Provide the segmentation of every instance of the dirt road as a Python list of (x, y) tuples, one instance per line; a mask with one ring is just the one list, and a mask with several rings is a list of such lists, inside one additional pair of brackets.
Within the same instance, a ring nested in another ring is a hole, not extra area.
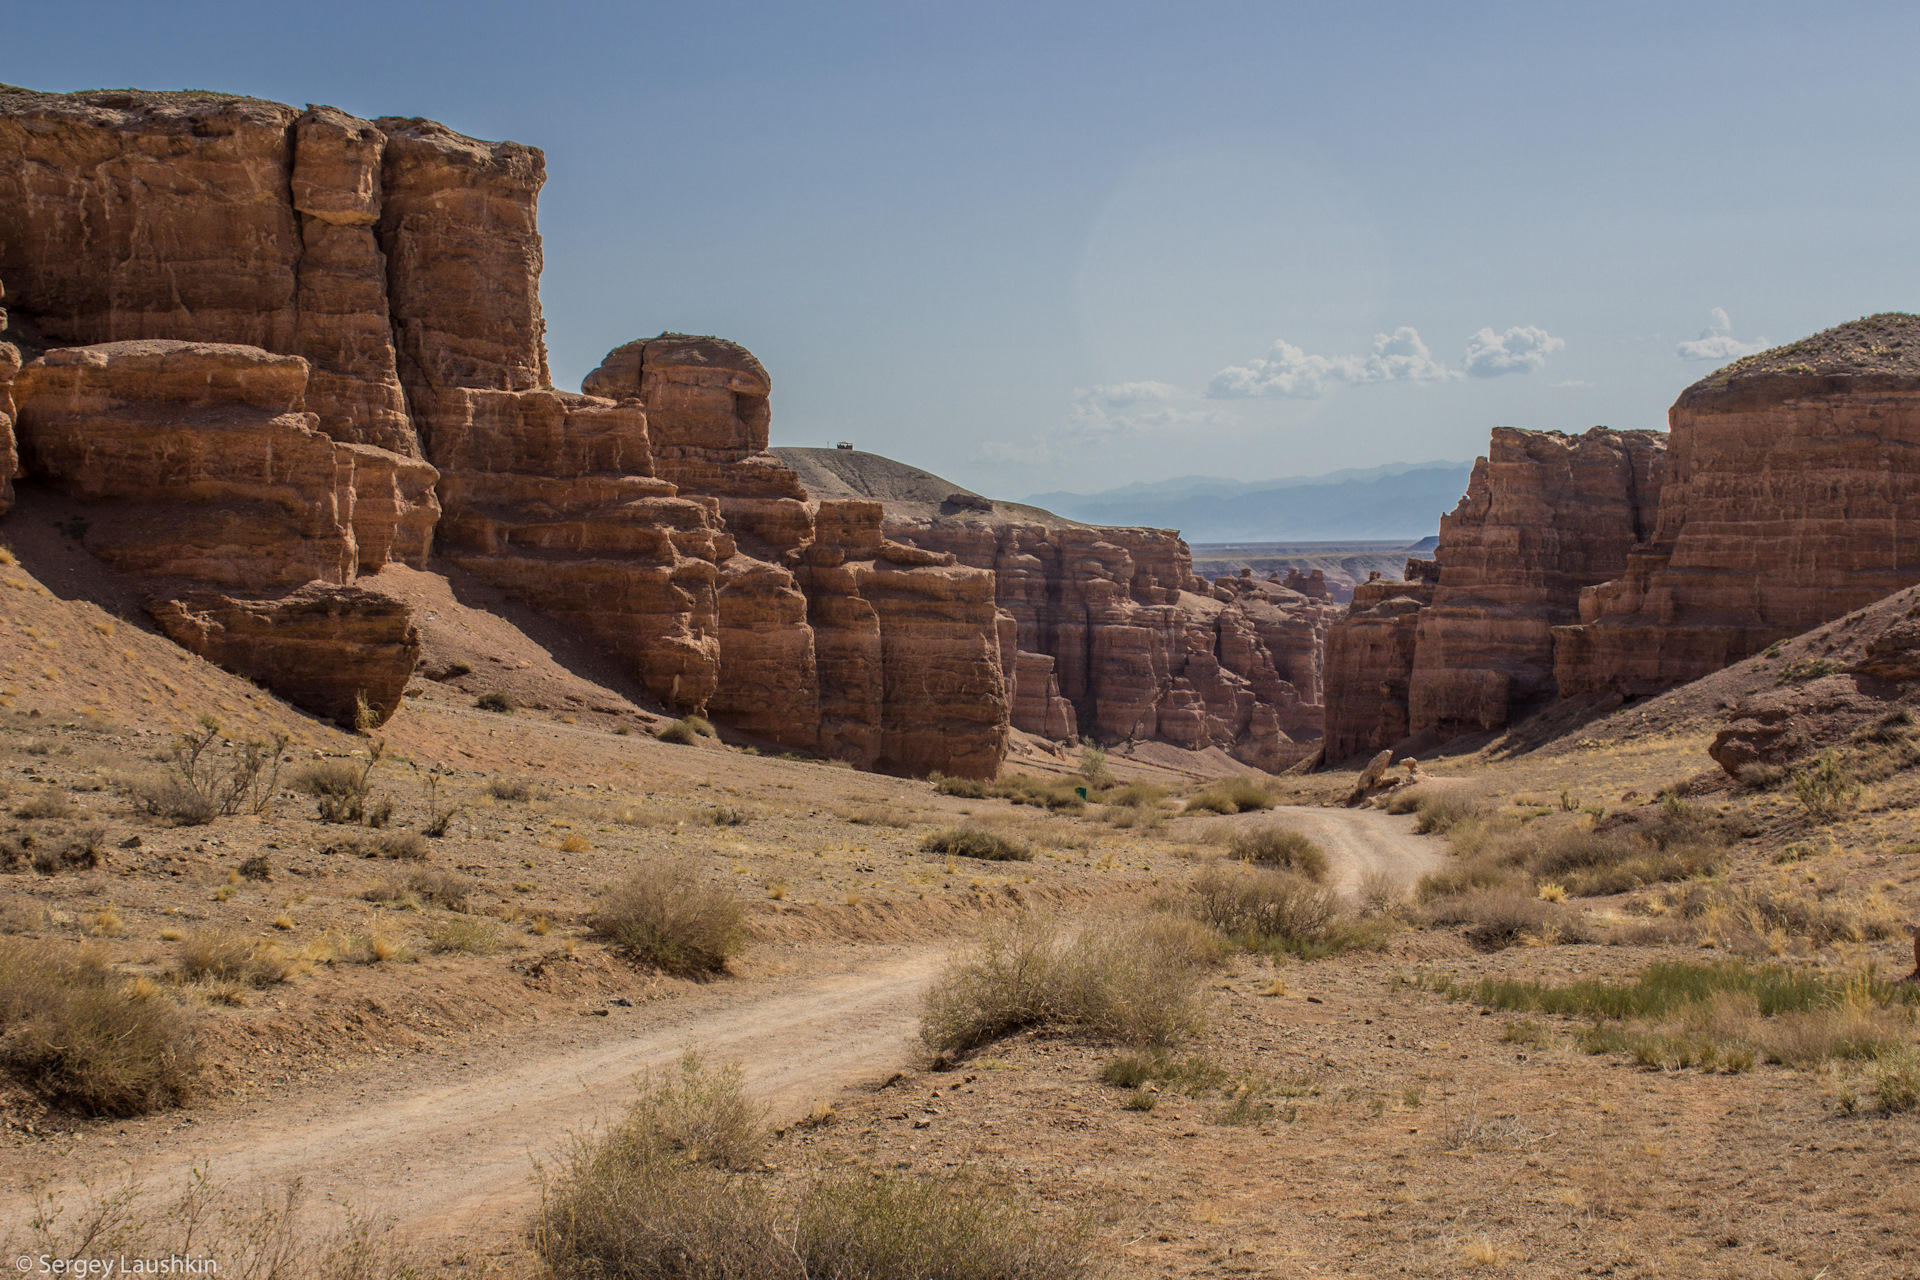
[(1439, 868), (1445, 862), (1445, 845), (1438, 837), (1413, 835), (1411, 817), (1390, 815), (1380, 810), (1282, 806), (1270, 811), (1289, 827), (1300, 831), (1321, 846), (1329, 855), (1329, 883), (1350, 897), (1368, 874), (1384, 874), (1409, 887), (1422, 876)]
[[(422, 1055), (352, 1072), (287, 1094), (218, 1108), (176, 1128), (178, 1117), (144, 1121), (113, 1145), (90, 1143), (62, 1160), (62, 1176), (104, 1184), (128, 1169), (149, 1189), (176, 1187), (193, 1166), (207, 1167), (223, 1183), (276, 1185), (300, 1177), (313, 1205), (331, 1200), (397, 1219), (422, 1237), (495, 1237), (516, 1227), (536, 1196), (531, 1162), (552, 1152), (566, 1137), (617, 1117), (631, 1096), (637, 1072), (670, 1065), (687, 1046), (698, 1047), (711, 1063), (741, 1063), (752, 1091), (788, 1118), (851, 1085), (883, 1078), (911, 1058), (920, 992), (945, 957), (946, 947), (846, 948), (842, 965), (828, 972), (727, 982), (687, 999), (610, 1010), (607, 1018), (578, 1018), (536, 1040), (480, 1036), (442, 1056)], [(1335, 883), (1348, 889), (1369, 871), (1385, 871), (1411, 882), (1438, 858), (1438, 843), (1407, 835), (1408, 821), (1372, 811), (1287, 808), (1276, 812), (1328, 848)], [(26, 1206), (13, 1185), (0, 1195), (0, 1223), (24, 1221)]]

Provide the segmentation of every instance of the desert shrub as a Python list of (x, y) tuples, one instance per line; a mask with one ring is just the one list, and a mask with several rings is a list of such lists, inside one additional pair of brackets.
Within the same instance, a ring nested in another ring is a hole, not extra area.
[(199, 733), (178, 733), (172, 741), (163, 777), (139, 787), (135, 796), (147, 812), (182, 825), (202, 825), (217, 817), (246, 812), (263, 815), (270, 809), (277, 790), (281, 760), (290, 739), (284, 734), (276, 734), (271, 742), (251, 739), (216, 750), (221, 722), (209, 715), (201, 716)]
[(479, 694), (474, 705), (479, 709), (505, 714), (514, 712), (518, 705), (515, 699), (505, 691), (493, 690)]
[(661, 741), (679, 745), (695, 745), (703, 738), (717, 738), (712, 726), (700, 717), (689, 716), (673, 722), (661, 729), (656, 736)]
[(426, 813), (426, 819), (422, 827), (423, 834), (431, 838), (444, 838), (452, 823), (461, 811), (460, 804), (443, 802), (441, 792), (443, 775), (437, 765), (428, 770), (422, 780), (423, 797)]
[(530, 780), (522, 778), (494, 778), (488, 782), (488, 792), (496, 799), (509, 802), (526, 802), (533, 798), (534, 788)]
[(1883, 1054), (1875, 1061), (1870, 1075), (1873, 1083), (1876, 1101), (1880, 1110), (1891, 1113), (1909, 1112), (1920, 1109), (1920, 1057), (1908, 1046), (1903, 1045), (1898, 1049)]
[(1288, 952), (1311, 959), (1377, 943), (1385, 932), (1378, 926), (1361, 925), (1347, 916), (1335, 891), (1294, 871), (1258, 869), (1230, 870), (1211, 866), (1196, 876), (1191, 892), (1192, 913), (1199, 921), (1245, 946), (1263, 950)]
[(50, 789), (38, 793), (14, 805), (12, 811), (15, 817), (28, 820), (64, 820), (73, 817), (76, 811), (70, 797), (64, 792)]
[(388, 874), (378, 879), (361, 896), (366, 900), (376, 902), (401, 902), (410, 898), (451, 911), (463, 912), (468, 910), (473, 889), (471, 881), (455, 873), (428, 868), (405, 876)]
[(988, 925), (974, 949), (953, 959), (924, 995), (920, 1037), (930, 1050), (941, 1054), (965, 1051), (1027, 1027), (1054, 1024), (1077, 1027), (1101, 1039), (1132, 1044), (1168, 1044), (1194, 1032), (1202, 1022), (1201, 976), (1205, 965), (1218, 956), (1217, 941), (1179, 917), (1158, 913), (1126, 926), (1096, 924), (1072, 935), (1047, 918), (1029, 915)]
[(132, 1116), (186, 1102), (192, 1094), (199, 1065), (192, 1021), (186, 1011), (151, 985), (129, 982), (110, 973), (99, 954), (48, 941), (0, 938), (0, 1069), (47, 1101), (93, 1115)]
[(1674, 830), (1658, 826), (1652, 833), (1652, 848), (1640, 842), (1591, 831), (1574, 830), (1562, 832), (1544, 841), (1527, 860), (1528, 869), (1538, 879), (1555, 881), (1573, 896), (1597, 896), (1621, 893), (1654, 884), (1713, 874), (1722, 865), (1723, 857), (1717, 845), (1701, 842), (1682, 843), (1677, 823)]
[(13, 829), (0, 834), (0, 870), (15, 870), (28, 865), (39, 874), (52, 875), (65, 871), (97, 868), (104, 862), (104, 827), (91, 826), (62, 830)]
[(1077, 813), (1085, 810), (1086, 798), (1080, 793), (1089, 790), (1085, 784), (1074, 776), (1043, 778), (1022, 774), (1014, 774), (998, 779), (990, 789), (990, 794), (1010, 801), (1014, 804)]
[(1228, 845), (1231, 856), (1244, 861), (1272, 867), (1282, 867), (1299, 872), (1314, 880), (1324, 879), (1328, 864), (1327, 854), (1304, 834), (1278, 827), (1269, 826), (1233, 832)]
[(1129, 805), (1108, 805), (1101, 811), (1100, 819), (1118, 830), (1133, 830), (1146, 831), (1157, 830), (1165, 825), (1167, 815), (1156, 807)]
[(1407, 898), (1406, 888), (1398, 879), (1386, 872), (1375, 870), (1364, 873), (1359, 882), (1357, 895), (1362, 905), (1363, 913), (1372, 916), (1384, 916), (1400, 908)]
[(1044, 1227), (1007, 1194), (960, 1176), (935, 1179), (837, 1174), (812, 1184), (800, 1205), (795, 1246), (805, 1277), (833, 1280), (1070, 1280), (1087, 1274), (1085, 1232), (1073, 1224)]
[(1463, 823), (1480, 816), (1480, 809), (1471, 799), (1453, 790), (1420, 792), (1414, 808), (1416, 813), (1415, 832), (1422, 834), (1436, 833), (1447, 834)]
[(639, 960), (673, 974), (688, 976), (716, 973), (724, 969), (728, 959), (745, 945), (744, 910), (735, 895), (725, 887), (703, 883), (691, 865), (664, 861), (642, 865), (628, 879), (607, 888), (590, 922), (594, 932)]
[(944, 776), (936, 773), (929, 778), (936, 792), (940, 794), (976, 799), (988, 798), (992, 793), (992, 784), (986, 781), (975, 779)]
[(1034, 847), (1025, 841), (977, 826), (962, 826), (939, 829), (922, 838), (922, 851), (994, 861), (1031, 861), (1034, 856)]
[(464, 661), (455, 660), (447, 664), (440, 678), (445, 679), (454, 679), (471, 674), (473, 669), (471, 665)]
[(1776, 679), (1776, 686), (1792, 683), (1804, 683), (1833, 674), (1839, 667), (1831, 659), (1810, 657), (1791, 662), (1784, 667)]
[(622, 1123), (600, 1141), (576, 1138), (546, 1182), (533, 1234), (533, 1246), (556, 1280), (807, 1280), (1075, 1280), (1084, 1273), (1085, 1235), (1075, 1224), (1045, 1228), (1000, 1192), (964, 1180), (825, 1175), (781, 1195), (763, 1180), (734, 1173), (752, 1160), (764, 1143), (761, 1113), (740, 1088), (738, 1070), (709, 1071), (690, 1053), (678, 1072), (645, 1079), (641, 1096)]
[(175, 964), (175, 971), (181, 979), (189, 981), (230, 981), (261, 988), (287, 981), (297, 971), (297, 965), (274, 944), (224, 930), (201, 930), (189, 935), (182, 943)]
[(1529, 937), (1574, 939), (1578, 932), (1572, 917), (1561, 908), (1521, 891), (1509, 888), (1491, 888), (1443, 896), (1428, 903), (1424, 913), (1431, 924), (1465, 926), (1466, 937), (1478, 948), (1489, 951), (1505, 949)]
[(1185, 805), (1185, 812), (1211, 812), (1228, 815), (1272, 808), (1273, 800), (1267, 791), (1251, 778), (1242, 776), (1224, 779), (1210, 785), (1188, 799)]
[(334, 759), (317, 762), (303, 770), (295, 779), (295, 786), (316, 799), (316, 813), (320, 820), (331, 823), (383, 826), (391, 814), (392, 806), (375, 798), (373, 792), (373, 775), (385, 752), (384, 740), (372, 739), (364, 759)]
[(1078, 772), (1089, 788), (1106, 789), (1115, 786), (1117, 781), (1108, 767), (1106, 752), (1097, 743), (1089, 742), (1082, 747)]
[(905, 828), (911, 825), (912, 819), (906, 814), (890, 805), (870, 804), (841, 811), (841, 815), (849, 824)]
[(718, 805), (710, 810), (707, 816), (711, 825), (727, 827), (741, 826), (751, 821), (754, 815), (752, 811), (738, 806)]
[(500, 926), (492, 921), (475, 917), (462, 917), (445, 921), (427, 933), (428, 946), (435, 952), (486, 955), (496, 954), (506, 946), (507, 940)]
[(1111, 807), (1128, 807), (1150, 809), (1157, 808), (1169, 794), (1166, 788), (1146, 782), (1133, 782), (1108, 788), (1098, 797), (1101, 802)]
[(1852, 810), (1858, 804), (1862, 789), (1860, 783), (1840, 767), (1832, 751), (1828, 750), (1821, 755), (1813, 767), (1793, 775), (1792, 783), (1795, 797), (1809, 817), (1817, 821), (1831, 821)]
[(1789, 772), (1784, 766), (1766, 762), (1754, 761), (1740, 766), (1736, 772), (1736, 778), (1741, 790), (1749, 792), (1762, 792), (1771, 791), (1785, 781)]
[(1769, 950), (1769, 935), (1776, 932), (1805, 939), (1818, 948), (1838, 942), (1859, 942), (1865, 935), (1859, 918), (1844, 905), (1802, 895), (1784, 887), (1750, 886), (1736, 887), (1713, 883), (1699, 883), (1668, 892), (1667, 908), (1685, 922), (1696, 938), (1750, 954)]

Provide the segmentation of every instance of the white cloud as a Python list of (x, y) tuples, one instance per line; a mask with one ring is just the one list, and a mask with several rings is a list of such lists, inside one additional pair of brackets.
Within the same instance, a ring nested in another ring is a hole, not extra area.
[(1401, 381), (1426, 382), (1456, 379), (1462, 375), (1438, 363), (1413, 327), (1402, 326), (1390, 334), (1376, 334), (1370, 355), (1326, 357), (1310, 354), (1284, 340), (1276, 341), (1268, 357), (1220, 370), (1211, 380), (1206, 394), (1212, 398), (1318, 398), (1330, 383), (1362, 384)]
[(1042, 440), (1023, 444), (998, 441), (981, 442), (974, 451), (975, 460), (997, 467), (1029, 467), (1051, 463), (1054, 459), (1053, 449), (1046, 441)]
[(1710, 324), (1697, 340), (1683, 341), (1678, 345), (1677, 354), (1681, 359), (1708, 361), (1730, 360), (1766, 349), (1768, 341), (1763, 337), (1752, 343), (1743, 343), (1732, 337), (1730, 318), (1724, 308), (1714, 307), (1710, 313)]
[(1583, 380), (1565, 380), (1553, 383), (1552, 386), (1556, 388), (1589, 388), (1594, 386), (1594, 382)]
[(1078, 389), (1063, 428), (1069, 436), (1094, 441), (1119, 439), (1220, 420), (1221, 415), (1209, 410), (1182, 410), (1171, 402), (1183, 398), (1181, 391), (1171, 385), (1154, 381), (1141, 381)]
[(1464, 363), (1466, 371), (1472, 377), (1489, 378), (1518, 373), (1530, 373), (1540, 368), (1551, 353), (1565, 347), (1564, 341), (1535, 326), (1513, 326), (1498, 334), (1489, 326), (1469, 337)]

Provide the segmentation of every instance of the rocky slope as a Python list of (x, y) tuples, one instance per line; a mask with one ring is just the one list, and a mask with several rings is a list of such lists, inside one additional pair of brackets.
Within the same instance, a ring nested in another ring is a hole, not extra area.
[(1555, 629), (1556, 677), (1564, 694), (1604, 690), (1632, 697), (1683, 684), (1920, 580), (1920, 359), (1920, 316), (1891, 314), (1869, 317), (1737, 362), (1686, 389), (1670, 412), (1671, 438), (1657, 525), (1620, 574), (1582, 591), (1579, 620)]
[(924, 471), (852, 450), (776, 449), (815, 494), (875, 500), (884, 508), (887, 538), (993, 573), (997, 603), (1004, 616), (1003, 668), (1011, 679), (1014, 726), (1056, 739), (1087, 732), (1109, 742), (1164, 741), (1189, 749), (1223, 748), (1256, 768), (1284, 768), (1314, 751), (1321, 731), (1321, 660), (1326, 629), (1338, 610), (1320, 597), (1248, 575), (1205, 583), (1192, 573), (1188, 546), (1171, 530), (1088, 527), (1033, 507), (989, 500)]

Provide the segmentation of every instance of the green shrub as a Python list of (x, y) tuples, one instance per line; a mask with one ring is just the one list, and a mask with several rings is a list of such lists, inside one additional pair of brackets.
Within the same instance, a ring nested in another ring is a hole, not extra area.
[(199, 1064), (192, 1021), (186, 1011), (149, 984), (129, 982), (110, 973), (99, 954), (50, 941), (0, 938), (0, 1068), (46, 1101), (91, 1115), (132, 1116), (187, 1102), (194, 1091)]
[(1229, 850), (1232, 856), (1244, 861), (1270, 867), (1282, 867), (1299, 872), (1315, 880), (1323, 880), (1328, 866), (1327, 854), (1303, 833), (1271, 826), (1234, 831), (1229, 842)]
[(624, 881), (609, 887), (590, 922), (594, 932), (639, 960), (676, 975), (691, 976), (719, 973), (746, 942), (745, 915), (737, 897), (725, 887), (703, 883), (694, 868), (687, 864), (663, 861), (643, 865)]
[(1079, 793), (1088, 789), (1084, 782), (1072, 776), (1065, 777), (1039, 778), (1024, 774), (1013, 774), (998, 780), (991, 786), (991, 794), (1009, 800), (1014, 804), (1077, 813), (1084, 810), (1087, 800)]
[(1813, 768), (1792, 775), (1795, 797), (1809, 816), (1817, 821), (1831, 821), (1857, 807), (1862, 790), (1861, 784), (1840, 767), (1832, 750), (1822, 754)]
[(1034, 848), (1024, 841), (979, 827), (964, 826), (946, 828), (930, 833), (922, 839), (922, 851), (994, 861), (1031, 861), (1034, 856)]
[(1201, 978), (1205, 966), (1218, 958), (1218, 939), (1178, 916), (1155, 914), (1125, 926), (1095, 925), (1071, 935), (1048, 919), (1031, 915), (988, 925), (975, 949), (952, 960), (925, 995), (921, 1023), (921, 1039), (934, 1053), (962, 1052), (1027, 1027), (1054, 1024), (1078, 1027), (1104, 1039), (1130, 1044), (1165, 1045), (1195, 1032), (1202, 1022)]
[(1271, 808), (1274, 802), (1268, 792), (1251, 778), (1242, 776), (1225, 779), (1212, 784), (1186, 801), (1185, 812), (1211, 812), (1228, 815)]
[(1103, 790), (1116, 785), (1116, 780), (1108, 767), (1106, 753), (1097, 743), (1088, 742), (1082, 747), (1078, 772), (1088, 787)]

